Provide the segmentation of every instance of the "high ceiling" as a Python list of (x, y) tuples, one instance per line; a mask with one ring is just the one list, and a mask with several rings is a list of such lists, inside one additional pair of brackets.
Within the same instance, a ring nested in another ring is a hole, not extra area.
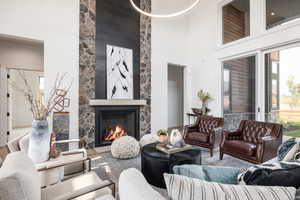
[[(272, 24), (280, 22), (293, 17), (298, 16), (300, 15), (300, 0), (266, 0), (266, 8), (267, 20), (267, 24)], [(250, 0), (234, 0), (231, 4), (241, 11), (249, 11), (250, 4)]]

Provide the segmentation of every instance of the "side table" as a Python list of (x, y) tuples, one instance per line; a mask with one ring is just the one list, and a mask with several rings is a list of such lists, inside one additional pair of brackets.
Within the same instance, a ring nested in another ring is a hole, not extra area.
[(163, 175), (165, 173), (173, 173), (173, 168), (175, 165), (192, 164), (197, 164), (201, 165), (201, 151), (198, 147), (188, 150), (172, 154), (167, 154), (160, 151), (155, 148), (158, 143), (153, 143), (147, 145), (142, 148), (141, 155), (141, 164), (142, 172), (146, 179), (151, 185), (162, 188), (166, 188)]

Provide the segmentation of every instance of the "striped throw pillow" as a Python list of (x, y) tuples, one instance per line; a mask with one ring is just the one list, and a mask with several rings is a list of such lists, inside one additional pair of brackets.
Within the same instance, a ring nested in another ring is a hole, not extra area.
[(165, 174), (164, 176), (167, 188), (168, 194), (171, 200), (295, 200), (296, 189), (291, 187), (275, 187), (253, 186), (230, 185), (208, 182), (197, 179), (176, 175)]

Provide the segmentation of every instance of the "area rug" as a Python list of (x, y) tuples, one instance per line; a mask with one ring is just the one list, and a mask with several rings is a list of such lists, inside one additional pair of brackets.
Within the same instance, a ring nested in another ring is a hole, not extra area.
[[(118, 179), (122, 171), (129, 168), (135, 168), (141, 170), (141, 160), (140, 156), (132, 159), (124, 160), (117, 159), (113, 158), (110, 152), (103, 152), (98, 154), (94, 153), (92, 157), (92, 170), (96, 172), (102, 180), (109, 179), (117, 183), (118, 183)], [(209, 151), (207, 149), (201, 148), (202, 152), (202, 165), (226, 166), (244, 168), (253, 165), (251, 163), (237, 159), (227, 155), (224, 155), (223, 161), (219, 159), (219, 152), (216, 150), (213, 157), (210, 157)], [(158, 188), (153, 187), (164, 196), (166, 196), (166, 191)], [(118, 190), (118, 185), (117, 186), (117, 192)]]

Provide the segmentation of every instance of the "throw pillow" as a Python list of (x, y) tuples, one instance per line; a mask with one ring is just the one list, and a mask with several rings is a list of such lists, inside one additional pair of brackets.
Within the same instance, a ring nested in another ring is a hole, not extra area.
[(294, 160), (300, 161), (300, 152), (297, 152), (294, 156)]
[(201, 165), (177, 165), (173, 167), (173, 170), (174, 174), (175, 174), (192, 178), (201, 179), (199, 180), (204, 180), (208, 181), (208, 178), (203, 169), (203, 166)]
[(238, 168), (230, 167), (214, 166), (203, 166), (203, 169), (208, 178), (208, 181), (213, 182), (221, 183), (226, 184), (237, 184), (237, 178), (242, 169)]
[(282, 160), (283, 161), (289, 161), (294, 160), (294, 158), (296, 154), (297, 153), (298, 153), (300, 148), (299, 143), (295, 143), (297, 144), (294, 144), (290, 150), (288, 151)]
[(200, 180), (177, 175), (164, 174), (166, 184), (169, 197), (173, 200), (223, 200), (240, 200), (244, 199), (251, 200), (294, 200), (296, 193), (296, 189), (291, 187), (278, 187), (256, 186), (229, 185), (203, 181)]
[(296, 195), (296, 188), (290, 187), (284, 187), (256, 186), (234, 185), (227, 185), (223, 184), (222, 186), (220, 183), (220, 186), (225, 193), (228, 198), (226, 199), (235, 200), (287, 200), (294, 200)]
[[(293, 149), (294, 146), (297, 145), (296, 138), (291, 138), (289, 139), (282, 144), (279, 148), (277, 153), (277, 157), (279, 161), (287, 161), (287, 160), (293, 152), (294, 152), (297, 147), (296, 147)], [(287, 155), (289, 156), (287, 157), (286, 158), (287, 154), (292, 150), (291, 154)], [(299, 150), (299, 146), (298, 144), (298, 148)]]
[(167, 188), (168, 196), (173, 200), (226, 200), (226, 195), (222, 190), (218, 183), (212, 183), (196, 179), (190, 178), (183, 176), (167, 174), (164, 174), (164, 177)]
[(297, 189), (296, 192), (295, 200), (300, 200), (300, 189)]
[(283, 162), (271, 164), (258, 165), (250, 167), (244, 172), (239, 175), (238, 179), (240, 184), (252, 185), (275, 186), (296, 187), (296, 188), (300, 187), (300, 162), (296, 161), (293, 161), (289, 162)]
[(196, 165), (179, 165), (181, 166), (176, 166), (173, 168), (173, 172), (178, 175), (186, 176), (192, 178), (194, 178), (211, 182), (214, 182), (228, 184), (237, 184), (237, 178), (240, 173), (241, 173), (241, 169), (239, 168), (228, 167), (216, 166)]

